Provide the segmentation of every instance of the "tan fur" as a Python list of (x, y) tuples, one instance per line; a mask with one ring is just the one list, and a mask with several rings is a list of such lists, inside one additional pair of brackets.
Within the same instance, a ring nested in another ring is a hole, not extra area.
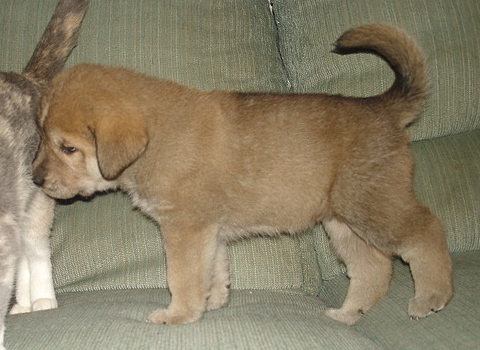
[(417, 116), (428, 88), (423, 57), (413, 41), (399, 30), (383, 24), (375, 24), (354, 29), (344, 34), (337, 43), (337, 53), (373, 51), (383, 57), (396, 72), (396, 80), (391, 89), (381, 95), (363, 99), (324, 95), (304, 95), (248, 94), (218, 91), (204, 92), (172, 82), (153, 78), (121, 68), (111, 68), (92, 65), (79, 65), (59, 75), (44, 98), (42, 115), (43, 141), (34, 167), (36, 180), (52, 197), (67, 198), (79, 194), (88, 195), (100, 190), (119, 188), (131, 194), (133, 202), (161, 224), (166, 246), (168, 281), (173, 300), (167, 310), (156, 310), (149, 319), (154, 323), (187, 323), (199, 320), (205, 311), (217, 309), (227, 304), (229, 280), (226, 244), (230, 240), (258, 234), (294, 233), (323, 222), (341, 259), (346, 263), (351, 282), (346, 300), (340, 309), (327, 311), (327, 316), (352, 325), (387, 292), (391, 275), (391, 257), (396, 254), (410, 264), (415, 282), (416, 293), (409, 306), (409, 316), (419, 319), (443, 308), (452, 296), (451, 263), (441, 222), (415, 199), (412, 189), (412, 161), (404, 128)]

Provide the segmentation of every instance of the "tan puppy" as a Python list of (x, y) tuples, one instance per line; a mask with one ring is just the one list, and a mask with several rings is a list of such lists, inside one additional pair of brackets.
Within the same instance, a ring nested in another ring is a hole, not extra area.
[(370, 98), (351, 98), (323, 95), (250, 94), (218, 91), (205, 92), (119, 68), (80, 64), (57, 77), (43, 101), (40, 123), (43, 129), (43, 142), (34, 166), (35, 182), (55, 198), (68, 198), (78, 194), (88, 196), (97, 191), (119, 188), (132, 195), (133, 203), (161, 224), (166, 247), (169, 287), (173, 298), (167, 310), (155, 310), (150, 317), (152, 323), (182, 324), (199, 320), (205, 311), (218, 309), (228, 303), (229, 280), (227, 250), (227, 241), (257, 234), (295, 233), (323, 221), (340, 258), (346, 263), (351, 281), (347, 297), (342, 308), (329, 310), (326, 315), (352, 325), (387, 292), (392, 270), (391, 257), (397, 255), (410, 264), (415, 284), (415, 296), (410, 302), (408, 312), (412, 318), (422, 318), (443, 308), (452, 297), (451, 263), (441, 222), (415, 199), (412, 189), (412, 161), (404, 128), (415, 119), (423, 103), (427, 88), (424, 58), (414, 42), (399, 30), (383, 24), (372, 24), (348, 31), (336, 43), (336, 52), (341, 54), (364, 51), (376, 53), (387, 61), (396, 73), (396, 81), (386, 93)]

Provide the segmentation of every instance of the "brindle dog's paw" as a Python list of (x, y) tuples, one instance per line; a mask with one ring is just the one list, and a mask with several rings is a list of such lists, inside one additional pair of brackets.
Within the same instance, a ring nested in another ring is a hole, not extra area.
[(19, 314), (31, 312), (32, 310), (30, 305), (26, 306), (25, 305), (15, 304), (11, 309), (9, 313), (13, 315), (14, 314)]
[(154, 324), (185, 324), (192, 323), (198, 321), (202, 317), (202, 313), (175, 313), (168, 309), (157, 309), (148, 317), (148, 322)]
[(32, 304), (32, 311), (38, 311), (54, 309), (58, 307), (58, 304), (56, 299), (42, 298), (41, 299), (35, 300)]

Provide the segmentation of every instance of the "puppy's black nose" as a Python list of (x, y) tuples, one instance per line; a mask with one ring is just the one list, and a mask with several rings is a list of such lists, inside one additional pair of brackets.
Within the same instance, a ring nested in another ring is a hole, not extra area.
[(33, 170), (33, 183), (38, 186), (40, 187), (44, 185), (45, 181), (45, 169), (40, 165)]
[(45, 182), (45, 179), (44, 178), (34, 177), (33, 178), (33, 183), (38, 186), (41, 187), (42, 187)]

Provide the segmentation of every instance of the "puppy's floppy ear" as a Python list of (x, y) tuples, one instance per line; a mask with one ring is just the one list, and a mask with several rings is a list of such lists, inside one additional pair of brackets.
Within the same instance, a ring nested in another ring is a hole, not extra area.
[(145, 152), (148, 142), (148, 135), (145, 123), (139, 118), (124, 116), (119, 117), (112, 117), (102, 119), (95, 129), (94, 134), (96, 145), (97, 162), (102, 176), (107, 180), (112, 180), (116, 178)]

